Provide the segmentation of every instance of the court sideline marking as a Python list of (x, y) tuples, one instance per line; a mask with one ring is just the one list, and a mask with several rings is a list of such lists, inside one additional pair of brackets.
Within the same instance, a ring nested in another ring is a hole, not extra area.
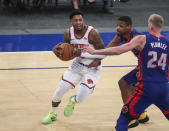
[[(44, 67), (42, 68), (8, 68), (0, 69), (1, 70), (29, 70), (42, 69), (64, 69), (69, 67)], [(102, 66), (103, 68), (116, 67), (135, 67), (138, 65), (125, 65), (121, 66)]]

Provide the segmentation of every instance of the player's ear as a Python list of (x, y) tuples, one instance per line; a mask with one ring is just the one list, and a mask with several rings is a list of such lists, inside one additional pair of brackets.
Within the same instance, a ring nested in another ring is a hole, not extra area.
[(150, 22), (148, 25), (148, 26), (150, 30), (154, 30), (153, 26)]

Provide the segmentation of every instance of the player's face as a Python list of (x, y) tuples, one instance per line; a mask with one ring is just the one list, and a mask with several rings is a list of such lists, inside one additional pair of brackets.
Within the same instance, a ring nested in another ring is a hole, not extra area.
[(129, 32), (131, 28), (131, 26), (125, 25), (127, 24), (123, 21), (118, 20), (117, 23), (116, 29), (118, 34), (123, 35)]
[(82, 15), (77, 15), (73, 16), (73, 18), (71, 19), (71, 23), (73, 26), (75, 30), (80, 31), (82, 30), (84, 25), (83, 20), (83, 19)]

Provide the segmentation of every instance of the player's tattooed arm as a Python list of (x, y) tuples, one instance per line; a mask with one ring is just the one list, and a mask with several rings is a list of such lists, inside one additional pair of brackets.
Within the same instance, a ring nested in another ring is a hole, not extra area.
[(115, 35), (115, 38), (114, 36), (113, 40), (110, 41), (106, 48), (110, 47), (114, 47), (117, 46), (121, 43), (120, 36), (119, 35)]
[[(89, 43), (93, 45), (95, 49), (103, 49), (104, 48), (104, 44), (102, 40), (98, 31), (93, 29), (93, 31), (92, 29), (89, 35)], [(88, 66), (88, 68), (95, 67), (96, 70), (99, 65), (101, 60), (97, 58), (93, 60), (93, 62), (91, 62)]]
[(66, 43), (70, 43), (70, 32), (68, 28), (64, 33), (64, 42)]
[(102, 40), (98, 31), (94, 29), (93, 28), (89, 34), (89, 43), (93, 45), (95, 49), (103, 49), (104, 48), (104, 44)]

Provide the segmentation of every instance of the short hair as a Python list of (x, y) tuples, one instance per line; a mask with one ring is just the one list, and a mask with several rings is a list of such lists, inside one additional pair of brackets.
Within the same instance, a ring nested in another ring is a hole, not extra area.
[(125, 22), (128, 27), (128, 25), (132, 26), (132, 19), (128, 16), (122, 16), (117, 19), (120, 21), (121, 21)]
[(77, 9), (75, 10), (74, 10), (71, 12), (69, 18), (70, 16), (70, 21), (73, 17), (73, 16), (77, 15), (81, 15), (84, 16), (83, 12), (78, 9)]
[(152, 14), (151, 16), (150, 14), (149, 21), (153, 26), (154, 26), (159, 29), (161, 29), (164, 23), (164, 20), (162, 16), (157, 14)]

